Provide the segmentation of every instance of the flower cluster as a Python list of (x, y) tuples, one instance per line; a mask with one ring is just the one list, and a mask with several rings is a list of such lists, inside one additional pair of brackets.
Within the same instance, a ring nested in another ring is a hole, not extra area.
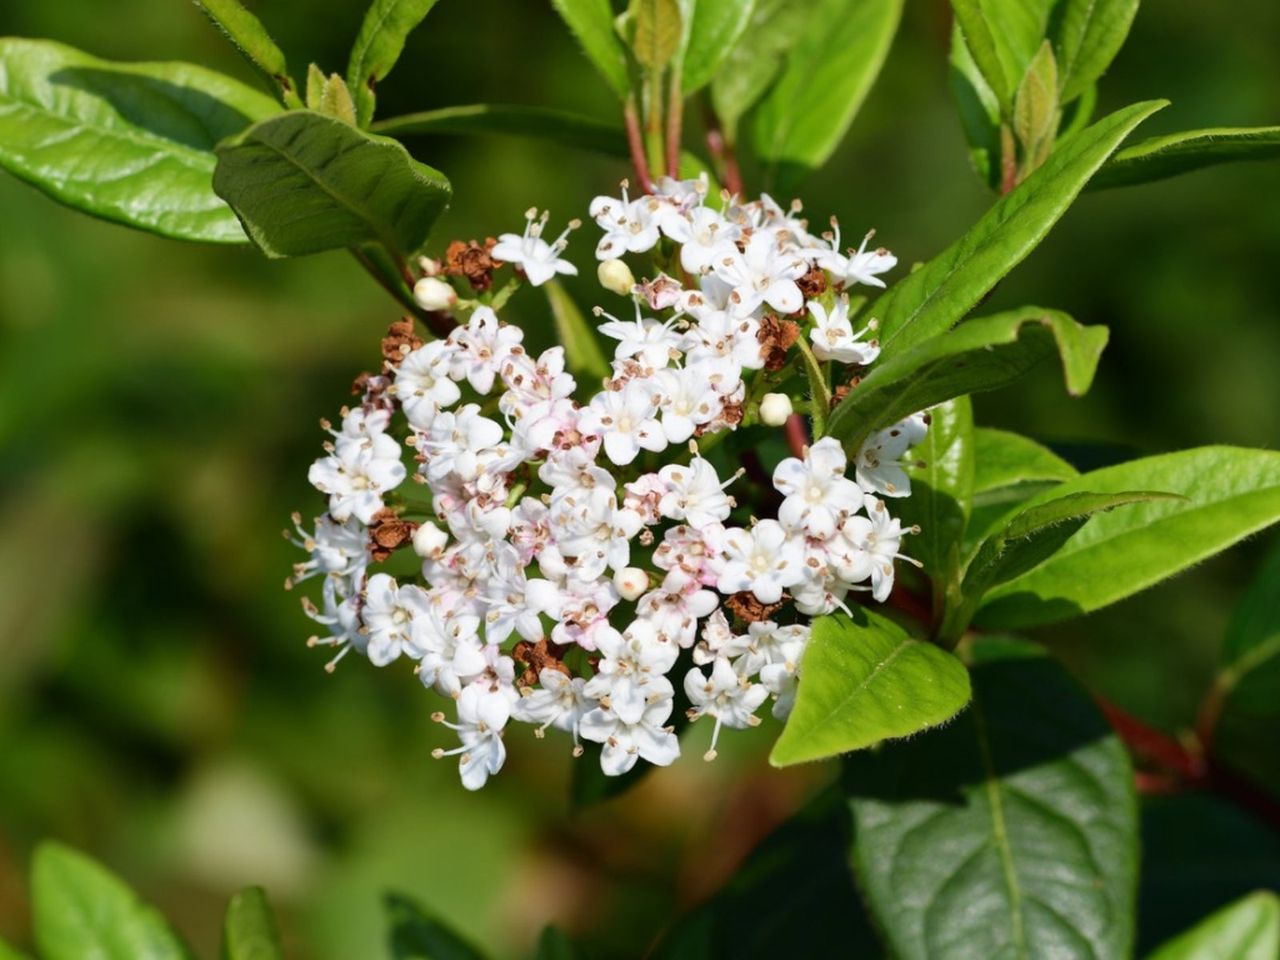
[[(513, 720), (568, 732), (579, 755), (584, 741), (599, 743), (602, 771), (619, 776), (641, 760), (666, 766), (681, 753), (672, 720), (680, 686), (690, 720), (711, 717), (710, 759), (721, 729), (753, 726), (766, 699), (778, 718), (790, 712), (811, 618), (842, 608), (851, 590), (886, 599), (905, 531), (885, 503), (910, 493), (903, 460), (928, 428), (921, 414), (869, 438), (851, 464), (838, 440), (819, 438), (753, 481), (732, 470), (720, 441), (730, 432), (767, 421), (765, 391), (794, 377), (800, 349), (817, 361), (862, 368), (877, 358), (874, 320), (855, 331), (846, 288), (856, 283), (884, 286), (879, 276), (897, 263), (885, 250), (841, 249), (838, 229), (814, 238), (796, 207), (785, 211), (772, 200), (708, 202), (703, 182), (663, 180), (651, 195), (596, 198), (589, 213), (604, 233), (596, 247), (601, 283), (632, 300), (619, 317), (599, 310), (599, 333), (616, 343), (609, 373), (599, 384), (579, 384), (560, 345), (534, 355), (524, 348), (524, 333), (479, 301), (456, 301), (466, 318), (442, 340), (404, 336), (379, 375), (361, 378), (361, 404), (346, 410), (309, 479), (328, 499), (328, 511), (295, 538), (308, 555), (292, 579), (322, 576), (321, 604), (303, 603), (322, 633), (310, 642), (337, 648), (331, 666), (353, 649), (380, 667), (407, 658), (423, 684), (455, 703), (455, 720), (434, 716), (456, 732), (461, 745), (434, 755), (459, 757), (463, 785), (476, 790), (505, 762), (504, 728)], [(530, 210), (525, 233), (503, 235), (485, 254), (536, 286), (575, 268), (562, 257), (569, 231), (550, 244), (540, 238), (548, 218)], [(421, 577), (399, 578), (370, 568), (403, 543), (421, 558)], [(667, 270), (637, 285), (622, 257), (650, 252)], [(777, 513), (757, 520), (753, 502)]]

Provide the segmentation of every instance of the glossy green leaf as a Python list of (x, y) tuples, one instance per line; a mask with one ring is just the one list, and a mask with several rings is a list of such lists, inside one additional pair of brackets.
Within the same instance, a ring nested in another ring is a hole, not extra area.
[(1139, 5), (1139, 0), (1059, 0), (1052, 15), (1049, 33), (1058, 61), (1058, 75), (1062, 102), (1066, 103), (1077, 97), (1102, 76), (1124, 43)]
[(815, 618), (811, 638), (803, 657), (795, 706), (769, 758), (772, 765), (783, 766), (826, 758), (868, 747), (885, 740), (906, 737), (948, 721), (969, 701), (969, 679), (963, 663), (946, 651), (911, 636), (897, 623), (867, 608), (854, 607), (852, 617), (842, 614)]
[(1137, 811), (1128, 756), (1084, 690), (1033, 644), (990, 636), (973, 644), (973, 700), (969, 710), (943, 729), (846, 760), (844, 780), (854, 818), (853, 859), (866, 900), (891, 953), (901, 960), (971, 960), (975, 957), (1030, 960), (1052, 957), (1125, 957), (1132, 948), (1137, 867)]
[(271, 37), (259, 19), (237, 0), (194, 0), (197, 4), (219, 30), (260, 73), (273, 90), (277, 90), (285, 106), (296, 107), (302, 106), (289, 74), (285, 55)]
[(291, 111), (259, 123), (240, 136), (219, 146), (213, 188), (233, 207), (253, 241), (270, 257), (296, 256), (375, 241), (395, 253), (406, 256), (420, 247), (451, 196), (448, 181), (437, 171), (413, 160), (399, 142), (362, 132), (341, 121), (309, 111)]
[(1014, 94), (1046, 34), (1052, 0), (951, 0), (956, 22), (963, 33), (969, 49), (986, 82), (995, 95), (1003, 116), (1011, 117)]
[(1104, 326), (1083, 326), (1061, 312), (1035, 307), (1027, 307), (969, 321), (953, 330), (882, 359), (833, 411), (828, 422), (828, 433), (842, 440), (850, 449), (856, 449), (870, 433), (893, 424), (914, 412), (956, 396), (995, 389), (1008, 385), (1055, 354), (1060, 357), (1068, 393), (1078, 397), (1088, 390), (1109, 334)]
[(614, 29), (613, 14), (609, 0), (552, 0), (552, 4), (581, 46), (584, 52), (619, 98), (625, 98), (631, 89), (625, 52)]
[(389, 950), (391, 960), (484, 960), (485, 955), (435, 917), (430, 915), (409, 899), (395, 894), (389, 894), (385, 899), (385, 909), (390, 929)]
[(1018, 627), (1053, 622), (1101, 608), (1169, 577), (1280, 520), (1280, 453), (1228, 447), (1204, 447), (1130, 462), (1084, 474), (1053, 489), (1037, 501), (1079, 492), (1107, 493), (1146, 488), (1177, 494), (1186, 499), (1145, 503), (1099, 517), (1076, 533), (1055, 556), (1034, 570), (996, 588), (981, 606), (976, 620), (981, 626)]
[(687, 96), (696, 92), (711, 82), (747, 28), (756, 6), (756, 0), (694, 0), (692, 16), (688, 25), (688, 39), (682, 58), (681, 81), (682, 92)]
[(372, 119), (376, 104), (375, 88), (391, 71), (403, 51), (408, 36), (430, 12), (438, 0), (372, 0), (365, 16), (350, 54), (347, 73), (347, 83), (355, 102), (357, 121), (360, 126), (367, 127)]
[(597, 383), (611, 374), (609, 364), (603, 353), (596, 333), (577, 305), (557, 280), (551, 280), (544, 286), (557, 330), (557, 341), (564, 346), (567, 366), (575, 376)]
[(1251, 128), (1218, 128), (1184, 132), (1147, 139), (1117, 152), (1099, 172), (1090, 186), (1099, 189), (1151, 182), (1223, 163), (1251, 160), (1264, 160), (1280, 158), (1280, 126)]
[(271, 98), (224, 75), (192, 65), (177, 63), (114, 64), (53, 42), (0, 38), (0, 166), (63, 204), (98, 217), (174, 238), (210, 242), (245, 242), (245, 235), (231, 210), (213, 191), (214, 145), (280, 108)]
[(44, 960), (190, 960), (190, 954), (160, 913), (140, 900), (121, 880), (90, 858), (58, 843), (45, 843), (36, 850), (32, 870), (32, 909), (36, 943)]
[(251, 887), (239, 892), (231, 898), (224, 921), (222, 951), (223, 960), (282, 960), (284, 955), (275, 921), (264, 890), (258, 887)]
[(721, 69), (713, 80), (710, 93), (714, 110), (722, 125), (728, 142), (733, 143), (740, 120), (767, 90), (781, 69), (785, 55), (811, 22), (806, 6), (790, 0), (757, 0), (749, 24), (738, 43), (729, 53)]
[(460, 134), (464, 135), (485, 134), (509, 135), (541, 139), (622, 158), (629, 156), (625, 132), (619, 126), (570, 112), (549, 108), (495, 104), (473, 104), (415, 113), (376, 122), (371, 127), (373, 132), (397, 138), (416, 135)]
[(900, 18), (903, 0), (825, 0), (789, 53), (785, 68), (760, 107), (755, 124), (755, 146), (760, 157), (786, 184), (827, 161), (843, 138), (883, 65)]
[(707, 960), (712, 957), (739, 960), (776, 960), (781, 957), (816, 958), (830, 956), (833, 945), (839, 945), (839, 957), (861, 958), (879, 956), (879, 945), (861, 906), (846, 854), (850, 838), (850, 815), (839, 790), (824, 791), (765, 838), (710, 900), (677, 921), (648, 955), (653, 960)]
[(1147, 960), (1273, 960), (1280, 955), (1280, 899), (1273, 891), (1258, 891), (1221, 909), (1150, 954)]
[(1068, 480), (1078, 475), (1078, 471), (1063, 459), (1045, 447), (1026, 437), (1008, 431), (979, 427), (974, 434), (975, 456), (974, 494), (984, 493), (1025, 482)]
[(941, 254), (893, 286), (870, 307), (866, 315), (881, 319), (882, 361), (953, 326), (1041, 242), (1095, 172), (1137, 124), (1164, 105), (1164, 101), (1138, 103), (1111, 114), (1058, 145), (1048, 161), (989, 210), (972, 229)]
[(971, 162), (978, 175), (993, 189), (998, 189), (1001, 178), (1001, 115), (999, 102), (974, 61), (959, 25), (953, 24), (950, 53), (949, 82), (969, 148)]
[(975, 454), (972, 404), (967, 395), (930, 408), (929, 414), (931, 422), (923, 442), (912, 450), (911, 457), (918, 464), (908, 469), (911, 480), (911, 496), (894, 503), (895, 513), (905, 526), (919, 525), (921, 532), (909, 539), (907, 553), (921, 563), (938, 588), (958, 569), (961, 543), (972, 503), (975, 466)]

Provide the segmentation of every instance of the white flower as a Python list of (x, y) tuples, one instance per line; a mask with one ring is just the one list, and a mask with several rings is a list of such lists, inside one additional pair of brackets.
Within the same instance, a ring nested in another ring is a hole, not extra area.
[(322, 613), (307, 597), (302, 600), (303, 610), (310, 619), (330, 630), (327, 636), (314, 635), (308, 639), (307, 646), (335, 646), (338, 652), (325, 666), (326, 672), (332, 673), (343, 657), (353, 648), (362, 653), (366, 648), (366, 638), (360, 617), (359, 598), (354, 595), (344, 598), (339, 591), (339, 580), (327, 579), (322, 590), (324, 609)]
[(538, 675), (540, 689), (524, 689), (521, 697), (512, 707), (512, 716), (519, 721), (540, 725), (534, 734), (541, 738), (549, 726), (572, 733), (576, 756), (582, 751), (579, 745), (579, 729), (583, 716), (596, 705), (586, 697), (584, 691), (585, 680), (551, 668), (543, 668)]
[(714, 391), (710, 375), (714, 369), (712, 364), (702, 363), (675, 369), (660, 370), (656, 377), (663, 428), (669, 442), (675, 444), (684, 442), (694, 435), (697, 428), (711, 423), (722, 409), (722, 403)]
[(718, 735), (722, 726), (740, 729), (760, 724), (754, 713), (768, 696), (768, 690), (760, 684), (754, 684), (736, 672), (727, 659), (716, 658), (709, 678), (696, 668), (691, 668), (684, 678), (684, 689), (692, 705), (689, 711), (690, 720), (709, 714), (716, 720), (709, 749), (703, 758), (710, 761), (715, 758)]
[(666, 638), (685, 648), (692, 646), (696, 635), (698, 620), (713, 613), (719, 605), (719, 598), (712, 590), (698, 589), (697, 584), (682, 583), (668, 578), (661, 589), (649, 592), (642, 597), (637, 606), (637, 616), (651, 624), (659, 636)]
[(606, 390), (596, 395), (583, 411), (579, 420), (579, 428), (582, 432), (601, 437), (605, 452), (611, 462), (620, 466), (630, 464), (642, 449), (658, 452), (666, 447), (667, 439), (655, 416), (658, 397), (643, 384), (632, 382), (625, 385), (619, 390)]
[(694, 664), (703, 665), (711, 663), (718, 658), (735, 659), (748, 651), (749, 639), (746, 635), (735, 635), (730, 627), (727, 619), (722, 610), (717, 610), (711, 614), (702, 630), (702, 640), (693, 648), (692, 657)]
[(496, 449), (502, 441), (504, 432), (500, 424), (481, 415), (479, 404), (466, 404), (456, 412), (441, 412), (435, 417), (426, 433), (418, 438), (418, 447), (426, 456), (425, 473), (430, 480), (439, 481), (452, 472), (464, 481), (477, 479), (485, 465), (484, 452), (490, 451), (497, 455)]
[[(492, 390), (495, 377), (508, 357), (515, 353), (522, 353), (523, 332), (519, 327), (501, 324), (493, 310), (485, 305), (475, 309), (467, 325), (455, 328), (448, 339), (455, 347), (452, 353), (450, 374), (456, 379), (467, 379), (474, 390), (483, 395)], [(445, 407), (454, 401), (440, 403)]]
[(368, 578), (361, 613), (367, 638), (367, 654), (370, 662), (377, 666), (384, 666), (404, 655), (415, 659), (423, 655), (424, 649), (420, 643), (430, 612), (427, 594), (414, 584), (398, 585), (392, 577), (382, 572)]
[(857, 482), (864, 491), (890, 497), (907, 497), (911, 493), (910, 479), (901, 462), (908, 449), (922, 441), (927, 428), (921, 415), (915, 415), (891, 427), (870, 435), (864, 442), (855, 461)]
[(681, 265), (689, 274), (697, 275), (712, 267), (715, 261), (736, 252), (734, 245), (742, 233), (737, 225), (729, 222), (719, 213), (707, 207), (695, 207), (685, 217), (673, 216), (665, 219), (663, 225), (665, 233), (681, 245)]
[(429, 521), (424, 521), (415, 529), (412, 541), (414, 551), (421, 558), (437, 558), (442, 554), (448, 543), (448, 535), (441, 530), (437, 525)]
[(665, 206), (663, 202), (653, 196), (642, 196), (631, 201), (628, 196), (628, 184), (624, 181), (621, 186), (622, 200), (606, 196), (598, 196), (590, 203), (589, 214), (605, 233), (596, 248), (597, 259), (604, 260), (615, 258), (626, 252), (640, 253), (652, 249), (660, 239), (659, 229)]
[(416, 673), (424, 686), (431, 687), (444, 696), (456, 697), (469, 684), (484, 673), (487, 666), (484, 649), (478, 637), (479, 617), (465, 613), (453, 613), (433, 603), (427, 616), (422, 617), (415, 637), (422, 650)]
[(640, 598), (649, 587), (649, 575), (642, 569), (637, 567), (629, 566), (616, 571), (613, 578), (613, 585), (622, 599), (629, 601), (634, 601)]
[(850, 583), (859, 583), (870, 578), (873, 598), (882, 603), (889, 597), (894, 581), (894, 559), (900, 559), (916, 562), (900, 553), (901, 537), (909, 531), (903, 529), (899, 520), (891, 516), (882, 501), (868, 495), (866, 499), (867, 518), (861, 515), (848, 518), (842, 525), (837, 543), (829, 545), (829, 551), (835, 560), (839, 577)]
[(447, 341), (438, 340), (427, 343), (405, 356), (396, 370), (394, 385), (394, 391), (410, 424), (420, 430), (427, 429), (440, 409), (456, 403), (460, 398), (460, 390), (450, 377), (450, 369), (455, 360), (457, 352)]
[(795, 281), (807, 273), (807, 263), (794, 253), (780, 246), (772, 235), (758, 230), (748, 239), (744, 252), (734, 247), (717, 260), (714, 266), (715, 274), (732, 287), (733, 311), (740, 316), (753, 314), (762, 303), (783, 314), (791, 314), (801, 309), (804, 303), (804, 296)]
[(527, 224), (523, 235), (502, 234), (490, 252), (493, 259), (510, 263), (521, 268), (532, 285), (539, 286), (551, 280), (556, 274), (577, 275), (577, 269), (572, 263), (559, 257), (566, 246), (568, 233), (581, 224), (573, 220), (553, 243), (549, 244), (541, 238), (550, 213), (544, 211), (540, 219), (535, 207), (526, 212)]
[(774, 487), (786, 497), (778, 511), (778, 519), (786, 527), (803, 530), (812, 537), (825, 539), (833, 535), (844, 518), (860, 510), (863, 504), (863, 492), (858, 484), (844, 477), (847, 461), (840, 442), (830, 437), (825, 437), (806, 449), (804, 459), (788, 458), (779, 463), (773, 475)]
[(612, 711), (602, 708), (593, 709), (583, 717), (579, 731), (584, 738), (603, 744), (601, 755), (601, 768), (606, 775), (619, 776), (629, 771), (641, 758), (654, 765), (667, 766), (679, 757), (679, 742), (671, 728), (664, 726), (672, 710), (672, 701), (669, 697), (652, 702), (646, 706), (638, 722), (628, 724)]
[(322, 574), (340, 578), (359, 578), (369, 561), (369, 533), (364, 525), (353, 519), (340, 524), (325, 514), (316, 518), (314, 533), (307, 533), (301, 526), (301, 516), (295, 512), (292, 518), (298, 537), (289, 541), (309, 553), (309, 560), (294, 565), (289, 585), (299, 583), (313, 576)]
[(673, 692), (670, 682), (665, 675), (675, 664), (679, 651), (677, 644), (656, 630), (652, 623), (639, 618), (622, 634), (612, 631), (602, 632), (597, 648), (601, 655), (596, 674), (588, 680), (584, 689), (585, 695), (598, 701), (626, 724), (640, 723), (649, 702), (671, 698)]
[(576, 574), (583, 579), (594, 579), (602, 575), (607, 567), (616, 570), (629, 566), (631, 541), (643, 526), (642, 518), (634, 511), (618, 507), (615, 493), (603, 487), (596, 487), (582, 497), (570, 497), (554, 500), (550, 516), (552, 532), (559, 550), (564, 556), (574, 560)]
[(608, 317), (610, 321), (600, 325), (598, 329), (604, 335), (619, 341), (615, 351), (615, 359), (637, 358), (644, 365), (655, 370), (660, 370), (668, 366), (674, 354), (678, 356), (683, 335), (673, 329), (674, 319), (663, 323), (654, 319), (642, 317), (638, 302), (635, 306), (635, 321), (623, 321), (597, 307), (595, 311), (596, 315)]
[(815, 356), (820, 360), (832, 360), (847, 364), (868, 365), (878, 357), (880, 350), (877, 341), (864, 342), (861, 338), (866, 334), (875, 330), (877, 323), (873, 320), (855, 334), (848, 316), (849, 302), (847, 296), (840, 296), (830, 313), (817, 301), (809, 301), (808, 307), (814, 319), (814, 325), (809, 334)]
[(762, 520), (751, 529), (736, 528), (726, 531), (724, 545), (726, 561), (717, 581), (720, 593), (729, 594), (750, 590), (763, 604), (775, 603), (780, 600), (784, 589), (798, 583), (805, 576), (803, 547), (791, 538), (776, 520)]
[(724, 493), (724, 488), (737, 479), (738, 473), (722, 483), (710, 462), (700, 457), (694, 457), (687, 466), (669, 465), (662, 468), (658, 475), (669, 489), (659, 502), (659, 509), (663, 515), (674, 520), (685, 521), (694, 528), (701, 528), (726, 520), (729, 516), (734, 500)]
[[(329, 495), (329, 512), (337, 522), (344, 523), (353, 516), (366, 526), (384, 506), (382, 494), (397, 487), (406, 477), (406, 468), (399, 458), (400, 446), (384, 434), (376, 448), (349, 450), (346, 456), (335, 454), (315, 461), (309, 471), (308, 478), (312, 485), (321, 492)], [(385, 455), (390, 447), (394, 447), (394, 456)]]
[(879, 278), (879, 274), (886, 272), (896, 266), (898, 258), (882, 247), (868, 252), (865, 247), (874, 234), (871, 230), (864, 238), (857, 251), (851, 254), (848, 260), (848, 265), (844, 272), (844, 280), (851, 283), (856, 282), (884, 288), (886, 284)]
[(628, 296), (635, 284), (635, 278), (629, 266), (622, 260), (615, 258), (602, 260), (597, 269), (597, 278), (602, 287), (621, 296)]
[(458, 720), (456, 724), (445, 721), (438, 713), (436, 719), (457, 732), (462, 745), (449, 751), (438, 748), (432, 751), (432, 756), (437, 759), (460, 754), (459, 767), (463, 786), (469, 790), (477, 790), (484, 786), (489, 776), (498, 773), (505, 760), (506, 753), (502, 738), (502, 732), (510, 716), (511, 709), (505, 698), (486, 696), (481, 688), (472, 686), (462, 691), (457, 701)]

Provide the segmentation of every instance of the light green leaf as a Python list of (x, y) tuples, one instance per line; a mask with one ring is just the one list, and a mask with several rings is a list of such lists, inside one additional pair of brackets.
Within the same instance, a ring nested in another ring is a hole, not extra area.
[(32, 960), (26, 954), (22, 953), (2, 940), (0, 940), (0, 960)]
[(953, 23), (951, 39), (949, 81), (969, 147), (971, 163), (978, 174), (992, 189), (999, 189), (1001, 177), (1001, 116), (999, 102), (974, 61), (958, 23)]
[(828, 433), (842, 440), (848, 449), (855, 451), (869, 434), (899, 421), (910, 414), (956, 396), (1000, 388), (1011, 383), (1052, 355), (1060, 356), (1068, 393), (1078, 397), (1088, 390), (1109, 333), (1103, 326), (1083, 326), (1061, 312), (1035, 307), (1026, 307), (965, 322), (959, 327), (880, 360), (854, 390), (833, 411), (828, 422)]
[(973, 645), (973, 699), (970, 709), (942, 730), (847, 759), (844, 780), (854, 818), (853, 858), (861, 889), (892, 956), (901, 960), (1038, 960), (1050, 956), (1112, 958), (1129, 956), (1132, 946), (1138, 834), (1137, 811), (1128, 756), (1084, 690), (1034, 645), (1005, 638), (981, 638)]
[(259, 123), (235, 139), (219, 146), (213, 188), (233, 207), (256, 244), (270, 257), (296, 256), (375, 241), (398, 255), (408, 255), (424, 244), (431, 227), (448, 202), (451, 187), (441, 173), (413, 160), (398, 142), (362, 132), (341, 121), (309, 111), (291, 111)]
[(1280, 955), (1280, 899), (1273, 891), (1257, 891), (1217, 911), (1184, 933), (1167, 942), (1149, 955), (1148, 960), (1273, 960)]
[(1046, 34), (1052, 0), (951, 0), (955, 17), (975, 61), (1000, 106), (1002, 117), (1011, 117), (1014, 94)]
[(912, 637), (899, 624), (867, 608), (854, 607), (852, 618), (843, 614), (819, 617), (813, 621), (811, 638), (803, 656), (795, 706), (769, 758), (775, 767), (832, 757), (871, 746), (884, 740), (905, 737), (948, 721), (969, 701), (969, 679), (963, 663), (939, 647)]
[(649, 73), (662, 73), (679, 50), (684, 31), (683, 17), (678, 0), (631, 0), (628, 15), (632, 51), (637, 63)]
[(1015, 96), (1012, 127), (1023, 149), (1021, 172), (1023, 178), (1043, 163), (1052, 148), (1060, 119), (1057, 64), (1050, 43), (1045, 41), (1029, 65)]
[(757, 0), (694, 0), (693, 14), (688, 26), (688, 41), (683, 54), (681, 74), (682, 93), (688, 97), (712, 81), (750, 23)]
[(376, 104), (375, 86), (389, 74), (401, 55), (408, 36), (430, 12), (438, 0), (372, 0), (350, 54), (347, 75), (347, 84), (355, 102), (357, 121), (361, 127), (367, 127), (373, 117)]
[(236, 243), (247, 239), (233, 213), (212, 189), (215, 144), (280, 109), (271, 98), (231, 78), (196, 66), (178, 63), (113, 64), (54, 42), (0, 38), (0, 166), (59, 202), (98, 217), (170, 237), (207, 242)]
[(283, 953), (276, 925), (264, 890), (259, 887), (251, 887), (236, 893), (230, 901), (224, 921), (222, 951), (223, 960), (283, 960)]
[(308, 71), (306, 104), (307, 108), (354, 125), (356, 121), (355, 114), (355, 106), (348, 88), (343, 79), (335, 73), (326, 78), (323, 73), (315, 64), (311, 64)]
[(553, 280), (544, 285), (555, 322), (558, 342), (564, 346), (567, 366), (574, 375), (597, 383), (610, 374), (610, 366), (601, 349), (596, 333), (577, 305), (558, 281)]
[(1116, 153), (1099, 172), (1090, 186), (1097, 189), (1146, 183), (1178, 175), (1221, 163), (1280, 158), (1280, 126), (1251, 128), (1218, 128), (1183, 132), (1144, 140)]
[(836, 149), (874, 82), (887, 55), (901, 15), (902, 0), (826, 0), (788, 54), (785, 69), (761, 105), (755, 124), (755, 143), (758, 154), (784, 181), (793, 182), (798, 176), (824, 163)]
[(219, 30), (261, 74), (273, 90), (278, 92), (286, 107), (300, 107), (301, 103), (289, 74), (285, 55), (271, 37), (259, 19), (236, 0), (194, 0), (197, 4)]
[(121, 880), (88, 857), (58, 843), (45, 843), (36, 850), (32, 871), (33, 921), (36, 943), (44, 960), (190, 960), (191, 955), (157, 910), (143, 903)]
[(622, 158), (629, 156), (625, 132), (621, 127), (560, 109), (500, 104), (473, 104), (410, 114), (376, 122), (370, 127), (373, 132), (398, 138), (415, 135), (471, 134), (499, 134), (544, 139), (565, 145), (595, 151)]
[(1034, 570), (994, 589), (978, 612), (977, 623), (989, 627), (1018, 627), (1054, 622), (1104, 607), (1173, 575), (1280, 520), (1280, 453), (1228, 447), (1205, 447), (1130, 462), (1084, 474), (1035, 499), (1032, 504), (1078, 492), (1110, 493), (1142, 488), (1161, 490), (1187, 498), (1146, 503), (1098, 517), (1075, 534), (1056, 555)]
[(1015, 433), (996, 429), (978, 427), (974, 434), (975, 459), (974, 492), (980, 494), (1027, 482), (1068, 480), (1078, 475), (1074, 467), (1048, 449), (1028, 438)]
[(581, 46), (584, 52), (619, 98), (625, 99), (631, 89), (625, 52), (614, 30), (613, 15), (609, 0), (552, 0), (552, 4)]
[(484, 954), (434, 917), (429, 915), (413, 902), (394, 893), (385, 897), (385, 907), (390, 927), (389, 945), (391, 960), (484, 960)]
[(1053, 12), (1049, 33), (1058, 61), (1061, 99), (1064, 104), (1078, 97), (1104, 73), (1124, 43), (1139, 5), (1138, 0), (1059, 0)]
[(933, 579), (935, 587), (935, 608), (941, 597), (942, 585), (958, 571), (961, 544), (972, 502), (975, 466), (975, 455), (972, 404), (966, 395), (931, 408), (929, 429), (923, 442), (912, 450), (911, 458), (919, 464), (907, 469), (911, 479), (911, 496), (894, 503), (895, 513), (905, 526), (918, 525), (922, 532), (910, 538), (907, 551)]
[(1041, 242), (1095, 172), (1135, 126), (1164, 105), (1164, 101), (1141, 103), (1119, 110), (1059, 144), (1048, 161), (989, 210), (972, 229), (941, 254), (893, 286), (870, 307), (867, 315), (881, 319), (882, 361), (953, 326)]
[(807, 6), (790, 0), (756, 0), (749, 25), (712, 82), (711, 101), (729, 143), (735, 143), (739, 121), (767, 90), (781, 68), (784, 56), (812, 22)]

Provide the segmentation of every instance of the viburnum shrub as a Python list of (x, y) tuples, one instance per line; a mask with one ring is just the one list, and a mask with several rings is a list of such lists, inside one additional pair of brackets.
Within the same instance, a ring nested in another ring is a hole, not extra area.
[[(1249, 677), (1276, 656), (1278, 575), (1270, 570), (1250, 592), (1193, 742), (1166, 739), (1080, 689), (1039, 647), (1010, 633), (1091, 613), (1173, 575), (1280, 519), (1280, 453), (1215, 446), (1080, 471), (1033, 439), (974, 425), (970, 395), (1004, 386), (1055, 359), (1071, 396), (1089, 389), (1109, 332), (1037, 305), (974, 316), (1002, 278), (1033, 250), (1084, 189), (1142, 183), (1219, 162), (1280, 153), (1280, 129), (1210, 129), (1121, 145), (1163, 102), (1136, 103), (1094, 120), (1098, 82), (1126, 36), (1137, 0), (955, 0), (950, 70), (975, 168), (997, 197), (972, 229), (924, 264), (902, 265), (865, 222), (851, 230), (782, 196), (831, 156), (886, 59), (902, 0), (630, 0), (552, 0), (621, 106), (619, 127), (553, 108), (470, 105), (375, 121), (376, 93), (433, 0), (373, 0), (343, 78), (312, 65), (301, 87), (258, 20), (234, 0), (197, 2), (259, 72), (272, 96), (191, 64), (112, 64), (49, 41), (0, 40), (0, 164), (63, 202), (99, 216), (183, 240), (251, 243), (273, 258), (346, 248), (399, 305), (351, 368), (355, 383), (309, 473), (318, 515), (286, 533), (304, 553), (291, 575), (331, 670), (353, 651), (377, 667), (411, 664), (432, 716), (457, 736), (422, 753), (457, 759), (463, 787), (477, 790), (535, 738), (556, 737), (578, 760), (572, 789), (580, 802), (614, 793), (650, 765), (672, 765), (685, 745), (714, 760), (723, 730), (775, 724), (774, 765), (843, 757), (840, 782), (784, 827), (721, 900), (671, 927), (656, 956), (830, 955), (852, 905), (865, 904), (889, 954), (902, 957), (1122, 957), (1132, 952), (1138, 829), (1129, 743), (1150, 779), (1217, 789), (1258, 810), (1267, 758), (1218, 756), (1217, 732), (1258, 710)], [(620, 185), (562, 220), (532, 208), (483, 240), (430, 235), (451, 194), (446, 176), (414, 159), (395, 136), (478, 132), (531, 135), (618, 156)], [(1227, 908), (1160, 952), (1161, 957), (1210, 956), (1251, 923), (1259, 956), (1276, 954), (1280, 906), (1265, 894)], [(762, 917), (724, 921), (718, 904), (822, 871), (846, 903), (826, 918)], [(121, 918), (141, 908), (97, 868), (53, 847), (37, 870), (37, 905), (59, 902), (67, 876), (93, 887)], [(397, 942), (471, 957), (443, 928), (396, 901)], [(227, 937), (278, 952), (258, 895), (237, 902)], [(558, 278), (582, 273), (599, 281), (583, 311)], [(536, 352), (515, 317), (558, 334), (559, 344)], [(83, 956), (74, 924), (46, 955)], [(688, 102), (699, 106), (701, 137), (685, 137)], [(573, 949), (550, 933), (539, 956)]]

